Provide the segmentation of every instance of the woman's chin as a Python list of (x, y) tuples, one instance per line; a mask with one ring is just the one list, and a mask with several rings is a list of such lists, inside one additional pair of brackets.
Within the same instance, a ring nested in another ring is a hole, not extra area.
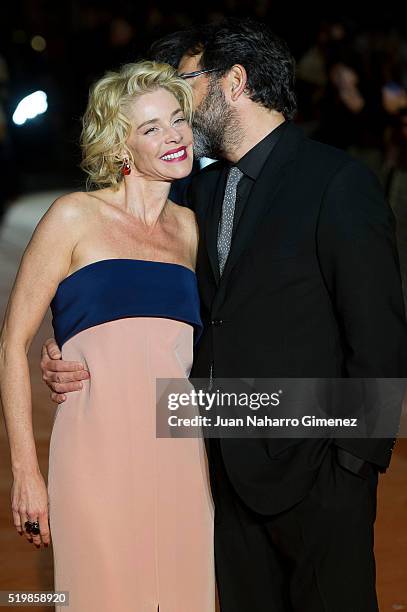
[(174, 180), (178, 180), (186, 177), (189, 176), (192, 170), (192, 163), (185, 164), (180, 162), (179, 167), (177, 167), (171, 168), (168, 173), (169, 178), (174, 181)]

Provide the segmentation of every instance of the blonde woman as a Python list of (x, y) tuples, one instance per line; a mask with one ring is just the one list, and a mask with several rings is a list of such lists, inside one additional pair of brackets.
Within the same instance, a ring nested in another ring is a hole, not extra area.
[[(1, 392), (10, 444), (14, 480), (11, 497), (15, 528), (39, 545), (50, 542), (49, 526), (53, 542), (56, 590), (69, 590), (71, 612), (158, 612), (214, 612), (215, 587), (213, 553), (213, 514), (202, 439), (157, 439), (155, 433), (155, 378), (187, 378), (192, 364), (193, 342), (199, 337), (201, 326), (195, 269), (198, 234), (194, 213), (167, 200), (172, 181), (188, 175), (192, 167), (191, 94), (189, 87), (168, 65), (142, 61), (109, 73), (95, 84), (90, 96), (82, 133), (83, 166), (96, 190), (70, 194), (57, 199), (38, 225), (25, 252), (8, 305), (1, 338)], [(48, 487), (39, 469), (33, 433), (27, 351), (50, 303), (55, 334), (65, 360), (84, 362), (91, 373), (81, 393), (71, 394), (57, 409), (50, 443)]]

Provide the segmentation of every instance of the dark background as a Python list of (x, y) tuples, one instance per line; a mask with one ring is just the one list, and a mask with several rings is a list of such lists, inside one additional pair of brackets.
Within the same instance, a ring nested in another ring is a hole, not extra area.
[[(19, 0), (3, 4), (0, 13), (0, 165), (2, 169), (1, 206), (21, 192), (55, 188), (60, 189), (83, 188), (83, 178), (78, 169), (80, 118), (86, 103), (89, 85), (108, 69), (115, 69), (122, 63), (142, 58), (153, 40), (169, 32), (196, 22), (220, 20), (223, 16), (251, 16), (267, 22), (275, 32), (287, 40), (298, 63), (297, 79), (299, 110), (296, 120), (315, 138), (349, 150), (366, 161), (379, 174), (390, 197), (395, 171), (405, 167), (405, 146), (407, 135), (404, 112), (407, 107), (407, 34), (401, 9), (393, 2), (374, 7), (360, 2), (347, 5), (334, 2), (321, 12), (288, 2), (268, 0), (234, 0), (195, 2), (170, 2), (88, 1), (52, 2), (48, 0)], [(22, 126), (13, 125), (11, 117), (19, 101), (26, 95), (40, 89), (48, 93), (48, 111)], [(338, 84), (345, 66), (347, 78), (357, 79), (357, 91), (363, 101), (363, 110), (350, 110), (343, 101)], [(32, 38), (42, 36), (46, 45), (43, 50), (34, 50)], [(383, 95), (389, 99), (384, 105)]]

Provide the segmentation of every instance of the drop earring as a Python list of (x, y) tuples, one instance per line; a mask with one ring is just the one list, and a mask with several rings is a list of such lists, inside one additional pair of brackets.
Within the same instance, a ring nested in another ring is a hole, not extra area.
[(123, 159), (123, 163), (121, 169), (121, 174), (124, 176), (126, 176), (130, 174), (131, 172), (131, 168), (128, 157), (126, 157)]

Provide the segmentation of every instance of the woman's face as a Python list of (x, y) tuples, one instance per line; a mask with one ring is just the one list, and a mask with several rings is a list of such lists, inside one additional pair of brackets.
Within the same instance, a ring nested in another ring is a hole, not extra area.
[(129, 116), (132, 126), (131, 132), (127, 144), (133, 155), (135, 168), (139, 173), (154, 180), (161, 180), (170, 181), (188, 176), (192, 170), (193, 156), (193, 147), (192, 130), (185, 117), (175, 96), (166, 89), (161, 88), (138, 97), (130, 105)]

